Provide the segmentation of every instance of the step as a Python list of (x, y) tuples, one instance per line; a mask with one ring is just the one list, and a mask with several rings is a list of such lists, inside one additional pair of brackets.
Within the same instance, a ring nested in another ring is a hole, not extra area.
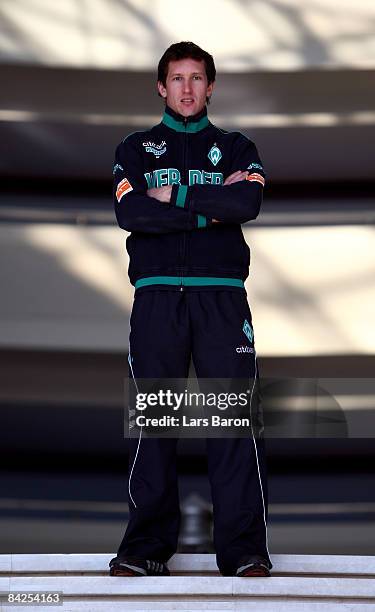
[[(114, 557), (115, 553), (105, 554), (7, 554), (0, 555), (0, 576), (39, 575), (66, 575), (83, 574), (88, 576), (93, 575), (107, 575), (109, 561)], [(375, 556), (328, 555), (273, 554), (271, 558), (273, 565), (272, 576), (326, 576), (363, 577), (375, 578)], [(219, 575), (214, 554), (176, 554), (168, 561), (168, 566), (172, 575), (190, 575), (201, 574)]]
[[(313, 611), (326, 612), (346, 610), (374, 612), (375, 608), (375, 556), (272, 555), (273, 570), (270, 578), (246, 578), (222, 577), (218, 573), (214, 554), (176, 554), (168, 564), (172, 575), (168, 577), (144, 577), (140, 578), (112, 577), (108, 575), (108, 562), (114, 555), (99, 554), (95, 555), (74, 554), (12, 555), (0, 555), (0, 592), (60, 592), (63, 597), (63, 605), (57, 608), (65, 611), (90, 610), (203, 610), (250, 610), (283, 612), (287, 610)], [(40, 606), (19, 606), (2, 604), (1, 610), (39, 610)]]

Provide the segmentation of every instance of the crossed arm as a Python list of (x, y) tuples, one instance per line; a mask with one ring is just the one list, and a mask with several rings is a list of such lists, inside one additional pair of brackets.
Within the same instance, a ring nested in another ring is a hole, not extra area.
[[(190, 186), (178, 184), (147, 189), (145, 177), (143, 173), (144, 161), (135, 136), (131, 135), (122, 142), (116, 149), (113, 190), (116, 217), (120, 227), (130, 232), (163, 233), (191, 230), (210, 226), (214, 223), (241, 224), (256, 218), (260, 210), (264, 180), (262, 166), (255, 145), (244, 136), (238, 135), (236, 143), (233, 145), (232, 162), (229, 169), (231, 173), (225, 180), (223, 185), (197, 184)], [(242, 169), (232, 172), (236, 168)]]
[[(169, 204), (171, 199), (172, 185), (162, 186), (164, 187), (155, 188), (151, 188), (147, 190), (147, 195), (156, 199), (160, 202)], [(230, 185), (246, 179), (248, 175), (248, 171), (244, 171), (238, 170), (233, 173), (224, 180), (223, 186)], [(212, 219), (213, 222), (220, 222), (216, 219)]]

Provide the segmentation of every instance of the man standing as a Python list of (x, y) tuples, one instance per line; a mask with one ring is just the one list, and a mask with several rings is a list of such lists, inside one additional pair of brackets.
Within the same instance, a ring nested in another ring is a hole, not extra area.
[[(167, 48), (158, 65), (158, 93), (166, 101), (162, 122), (147, 131), (130, 134), (117, 148), (114, 170), (114, 202), (118, 225), (131, 233), (127, 240), (127, 249), (130, 257), (129, 278), (135, 289), (129, 344), (129, 374), (133, 380), (151, 378), (187, 378), (191, 356), (198, 378), (257, 379), (258, 375), (251, 315), (244, 286), (250, 263), (250, 251), (243, 237), (241, 224), (256, 218), (260, 210), (264, 180), (264, 172), (254, 143), (239, 132), (228, 133), (211, 124), (207, 116), (207, 104), (213, 92), (216, 73), (213, 57), (192, 42), (179, 42)], [(214, 542), (219, 570), (223, 576), (269, 576), (272, 566), (267, 545), (267, 487), (264, 438), (254, 436), (253, 429), (247, 438), (207, 438), (208, 472), (212, 495), (214, 518)], [(110, 563), (110, 574), (116, 576), (170, 575), (166, 563), (176, 551), (180, 520), (176, 459), (177, 438), (142, 438), (142, 427), (138, 437), (129, 439), (129, 522), (116, 556)]]

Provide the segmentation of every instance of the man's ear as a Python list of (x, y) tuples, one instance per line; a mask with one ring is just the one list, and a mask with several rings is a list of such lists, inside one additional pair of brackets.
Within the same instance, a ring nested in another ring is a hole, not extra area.
[(161, 97), (166, 98), (167, 96), (167, 91), (165, 87), (161, 81), (158, 81), (157, 84), (158, 92)]
[(213, 91), (215, 83), (216, 82), (212, 82), (207, 88), (207, 92), (206, 97), (211, 98)]

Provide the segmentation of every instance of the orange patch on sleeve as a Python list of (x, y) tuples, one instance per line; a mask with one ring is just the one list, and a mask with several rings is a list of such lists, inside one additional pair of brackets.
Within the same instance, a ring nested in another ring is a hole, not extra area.
[(133, 188), (127, 178), (125, 178), (121, 180), (117, 186), (116, 193), (116, 198), (119, 203), (121, 199), (124, 195), (133, 190)]
[(263, 176), (258, 173), (251, 173), (253, 174), (249, 174), (246, 178), (247, 181), (254, 182), (252, 181), (258, 182), (264, 186), (265, 184), (265, 180)]

